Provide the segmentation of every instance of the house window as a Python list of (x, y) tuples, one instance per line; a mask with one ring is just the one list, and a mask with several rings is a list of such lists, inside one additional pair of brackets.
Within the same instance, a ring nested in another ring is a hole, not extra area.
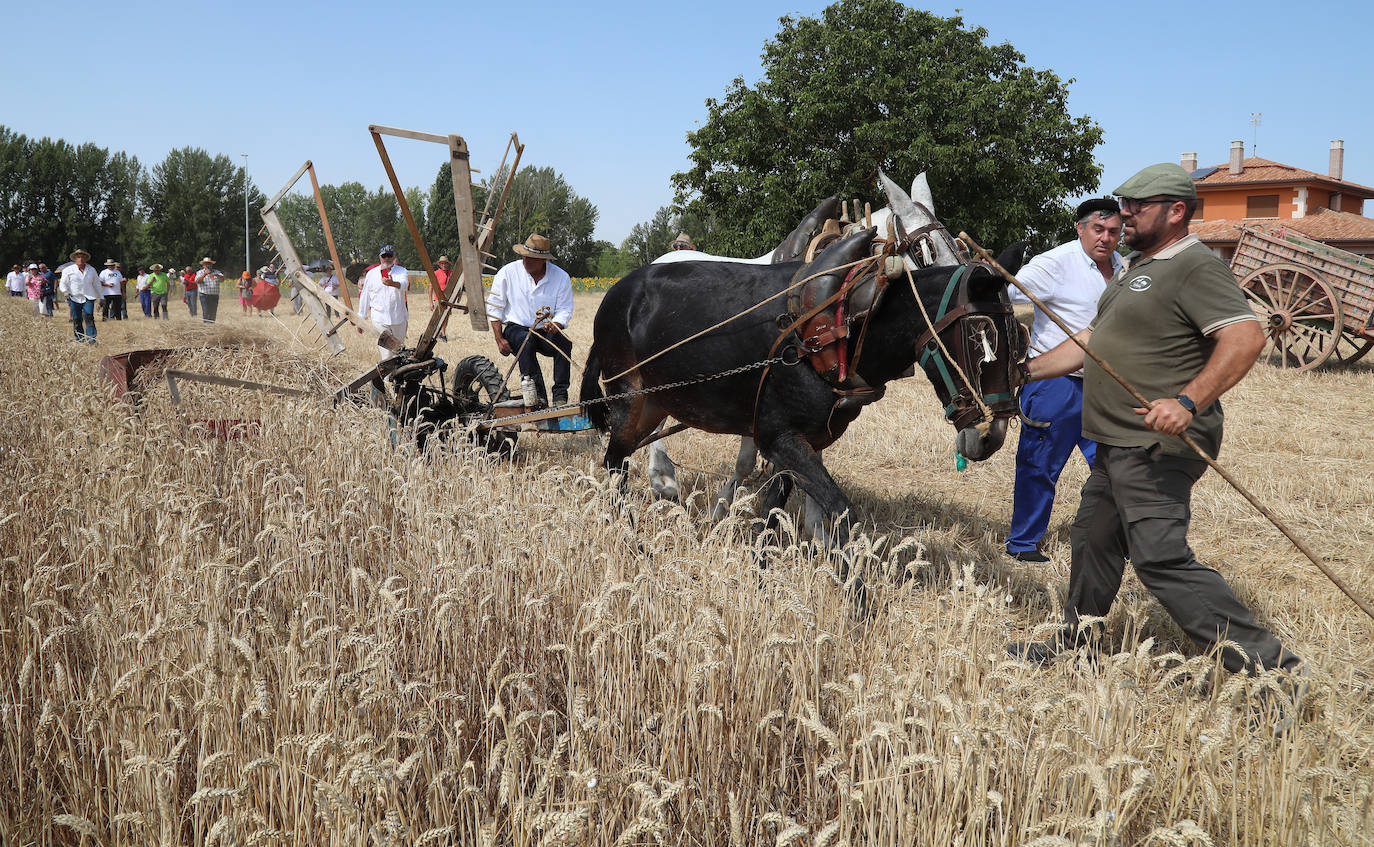
[(1271, 195), (1255, 195), (1247, 197), (1247, 205), (1246, 218), (1278, 218), (1279, 195), (1273, 194)]
[(1196, 206), (1191, 220), (1200, 221), (1204, 220), (1204, 198), (1199, 197), (1196, 201)]

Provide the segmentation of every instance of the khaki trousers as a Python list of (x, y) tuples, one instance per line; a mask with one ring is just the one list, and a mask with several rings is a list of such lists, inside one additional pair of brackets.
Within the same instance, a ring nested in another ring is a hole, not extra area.
[(1222, 652), (1222, 662), (1230, 671), (1296, 667), (1301, 660), (1283, 647), (1275, 636), (1257, 623), (1220, 574), (1198, 562), (1187, 542), (1191, 489), (1208, 467), (1201, 459), (1164, 454), (1157, 445), (1149, 448), (1124, 448), (1100, 444), (1092, 471), (1082, 490), (1081, 504), (1071, 530), (1072, 563), (1065, 613), (1066, 636), (1082, 642), (1078, 628), (1079, 616), (1106, 616), (1119, 590), (1127, 556), (1139, 578), (1195, 643), (1206, 649), (1221, 641), (1235, 642), (1243, 653), (1229, 647)]

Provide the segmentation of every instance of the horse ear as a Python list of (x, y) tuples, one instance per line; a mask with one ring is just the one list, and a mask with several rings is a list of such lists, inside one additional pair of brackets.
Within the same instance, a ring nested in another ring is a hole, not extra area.
[(922, 171), (913, 181), (910, 194), (911, 199), (918, 203), (922, 204), (934, 214), (935, 210), (933, 195), (929, 186), (926, 172)]
[(1025, 240), (1016, 242), (1004, 249), (997, 259), (998, 263), (1010, 273), (1015, 276), (1023, 265), (1029, 246), (1029, 242)]
[(912, 227), (923, 225), (928, 222), (920, 212), (910, 196), (880, 170), (879, 175), (880, 183), (889, 201), (889, 206), (896, 215)]

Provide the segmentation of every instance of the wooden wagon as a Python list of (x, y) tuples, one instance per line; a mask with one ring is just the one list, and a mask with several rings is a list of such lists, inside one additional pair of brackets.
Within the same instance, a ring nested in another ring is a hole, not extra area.
[(1332, 247), (1291, 231), (1244, 227), (1230, 268), (1265, 326), (1269, 341), (1260, 360), (1282, 367), (1305, 371), (1329, 361), (1344, 365), (1362, 358), (1374, 345), (1374, 260)]

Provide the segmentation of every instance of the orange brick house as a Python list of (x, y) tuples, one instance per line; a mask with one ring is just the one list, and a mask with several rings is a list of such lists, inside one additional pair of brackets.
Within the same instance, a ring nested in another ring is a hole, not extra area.
[(1325, 175), (1257, 157), (1245, 157), (1243, 141), (1232, 141), (1230, 163), (1199, 168), (1196, 153), (1184, 153), (1180, 165), (1192, 173), (1200, 202), (1190, 229), (1223, 260), (1230, 261), (1239, 237), (1239, 226), (1260, 226), (1271, 230), (1288, 229), (1355, 254), (1374, 256), (1374, 219), (1363, 214), (1365, 200), (1374, 200), (1374, 188), (1343, 180), (1344, 141), (1331, 142), (1328, 171)]

